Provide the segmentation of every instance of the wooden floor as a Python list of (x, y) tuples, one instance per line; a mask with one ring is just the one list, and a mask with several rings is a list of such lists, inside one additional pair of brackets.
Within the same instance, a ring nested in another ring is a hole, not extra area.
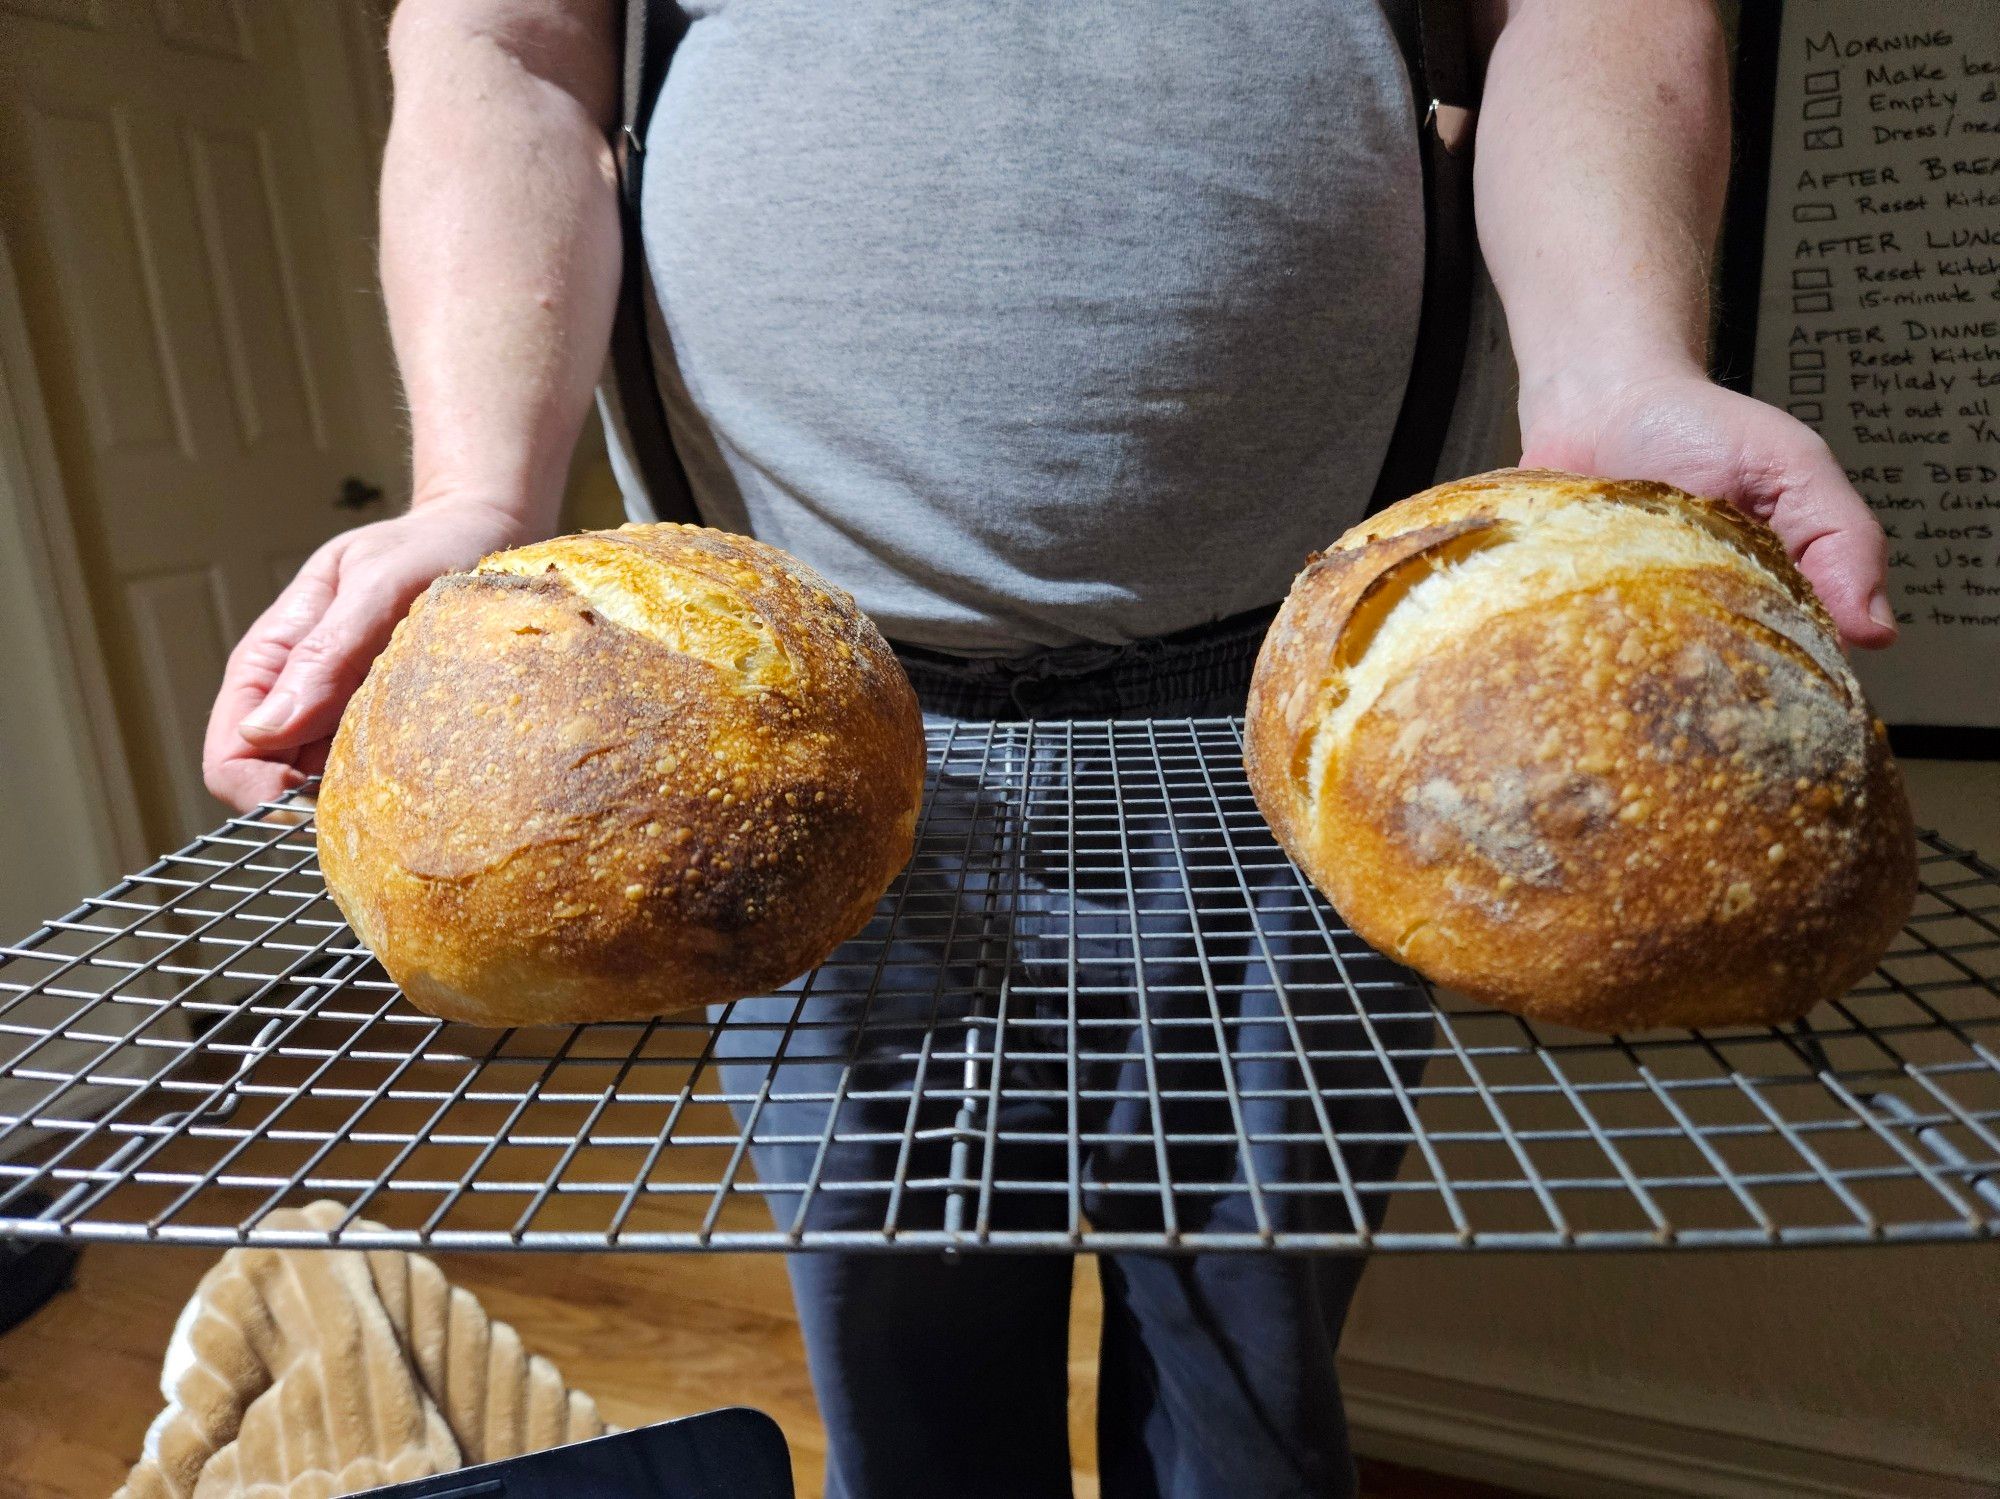
[[(776, 1417), (790, 1441), (802, 1496), (819, 1494), (825, 1452), (781, 1261), (770, 1255), (608, 1255), (468, 1254), (443, 1257), (448, 1274), (477, 1293), (491, 1313), (516, 1325), (530, 1349), (550, 1356), (573, 1384), (592, 1393), (609, 1421), (632, 1426), (736, 1403), (759, 1407)], [(110, 1244), (86, 1250), (73, 1287), (0, 1340), (0, 1496), (13, 1499), (105, 1499), (123, 1479), (160, 1404), (159, 1360), (178, 1312), (215, 1255), (175, 1248)], [(1098, 1307), (1094, 1273), (1080, 1264), (1072, 1344), (1072, 1424), (1079, 1499), (1098, 1493), (1092, 1466), (1091, 1394)], [(1368, 1499), (1493, 1499), (1500, 1491), (1373, 1463), (1363, 1470)]]
[[(631, 1427), (740, 1403), (767, 1411), (787, 1434), (802, 1499), (819, 1499), (826, 1453), (781, 1256), (775, 1254), (493, 1253), (436, 1255), (447, 1276), (477, 1294), (491, 1315), (513, 1324), (528, 1349), (549, 1357), (573, 1386), (591, 1393), (611, 1423)], [(105, 1499), (122, 1482), (162, 1401), (158, 1386), (161, 1359), (177, 1316), (217, 1253), (158, 1245), (100, 1244), (85, 1249), (72, 1287), (0, 1339), (0, 1499)], [(1094, 1428), (1095, 1358), (1101, 1307), (1094, 1265), (1079, 1258), (1071, 1328), (1071, 1438), (1077, 1499), (1095, 1499)], [(283, 1123), (306, 1133), (336, 1128), (353, 1108), (335, 1085), (371, 1085), (361, 1064), (340, 1063), (321, 1077), (319, 1087), (278, 1104), (247, 1098), (233, 1121), (247, 1126), (255, 1109), (283, 1109)], [(1365, 1499), (1507, 1499), (1503, 1491), (1378, 1464), (1364, 1465)], [(707, 1200), (700, 1195), (647, 1194), (637, 1199), (628, 1230), (685, 1230), (696, 1226)], [(521, 1207), (518, 1195), (465, 1193), (446, 1221), (451, 1228), (504, 1229)], [(557, 1152), (535, 1145), (482, 1160), (481, 1178), (541, 1182), (558, 1166)], [(537, 1229), (601, 1229), (606, 1197), (557, 1195), (534, 1220)], [(467, 1170), (468, 1147), (425, 1144), (403, 1163), (410, 1180), (450, 1180)], [(700, 1148), (666, 1152), (649, 1180), (707, 1182), (718, 1167)], [(438, 1129), (479, 1135), (507, 1125), (504, 1104), (465, 1102)], [(162, 1172), (202, 1170), (219, 1147), (189, 1137), (152, 1158)], [(541, 1105), (521, 1130), (561, 1136), (586, 1124), (581, 1105)], [(284, 1147), (266, 1138), (235, 1162), (244, 1173), (292, 1171)], [(124, 1188), (113, 1216), (161, 1211), (172, 1191)], [(434, 1104), (410, 1102), (369, 1112), (372, 1128), (413, 1129), (409, 1109), (431, 1114)], [(370, 1203), (370, 1216), (404, 1227), (427, 1210), (384, 1197)], [(451, 1083), (425, 1063), (399, 1073), (413, 1096)], [(216, 1221), (234, 1223), (247, 1206), (219, 1188), (208, 1195)], [(687, 1116), (707, 1110), (725, 1140), (732, 1125), (720, 1104), (698, 1101)], [(764, 1223), (761, 1199), (747, 1186), (735, 1208)], [(364, 1163), (361, 1146), (342, 1146), (346, 1170), (383, 1169)], [(607, 1161), (602, 1168), (622, 1181), (631, 1164)], [(567, 1168), (570, 1181), (589, 1174), (581, 1160)]]

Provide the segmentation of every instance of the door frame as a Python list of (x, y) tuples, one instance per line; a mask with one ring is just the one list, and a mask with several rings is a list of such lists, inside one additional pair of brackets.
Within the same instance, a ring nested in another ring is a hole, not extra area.
[[(134, 775), (111, 691), (106, 654), (79, 558), (72, 500), (57, 457), (10, 247), (0, 235), (0, 538), (19, 541), (36, 597), (34, 616), (43, 628), (34, 639), (0, 639), (0, 679), (23, 680), (31, 673), (49, 685), (60, 705), (60, 721), (48, 727), (80, 751), (70, 759), (93, 815), (84, 836), (107, 885), (166, 851), (148, 847)], [(390, 101), (383, 52), (389, 9), (379, 0), (334, 5), (300, 4), (290, 12), (305, 90), (303, 126), (315, 141), (338, 142), (345, 132), (360, 132), (377, 151), (386, 133)], [(341, 236), (336, 272), (351, 283), (369, 284), (375, 276), (372, 235)], [(376, 304), (363, 297), (343, 298), (342, 312), (351, 340), (377, 339), (387, 360), (387, 334)], [(347, 183), (337, 211), (373, 217), (372, 183)], [(394, 452), (406, 446), (400, 433), (370, 433)]]
[(0, 235), (0, 523), (21, 545), (25, 574), (36, 593), (34, 615), (43, 628), (38, 638), (0, 640), (0, 676), (16, 681), (41, 676), (60, 705), (60, 723), (50, 726), (79, 751), (71, 760), (93, 814), (82, 830), (106, 883), (150, 860), (140, 818), (134, 780), (113, 702), (102, 645), (80, 563), (68, 494), (60, 474), (9, 246)]

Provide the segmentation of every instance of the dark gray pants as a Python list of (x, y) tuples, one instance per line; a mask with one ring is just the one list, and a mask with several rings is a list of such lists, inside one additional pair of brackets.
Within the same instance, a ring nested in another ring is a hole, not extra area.
[[(1190, 875), (1178, 834), (1155, 817), (1093, 834), (1036, 822), (1033, 793), (1015, 872), (989, 885), (990, 850), (966, 847), (985, 789), (950, 778), (933, 791), (894, 949), (871, 985), (837, 983), (736, 1005), (721, 1041), (724, 1081), (741, 1114), (765, 1087), (752, 1152), (779, 1223), (792, 1224), (827, 1130), (830, 1099), (844, 1069), (849, 1082), (805, 1220), (814, 1229), (880, 1230), (893, 1205), (887, 1184), (946, 1177), (954, 1102), (941, 1101), (909, 1127), (916, 1069), (952, 1087), (967, 1033), (1002, 1042), (1002, 1107), (992, 1228), (1065, 1229), (1072, 1095), (1085, 1215), (1097, 1231), (1157, 1232), (1170, 1214), (1181, 1231), (1351, 1230), (1354, 1198), (1342, 1191), (1308, 1092), (1318, 1091), (1336, 1131), (1395, 1137), (1405, 1126), (1349, 994), (1341, 989), (1296, 874), (1281, 860), (1207, 862)], [(888, 1499), (908, 1495), (1032, 1499), (1069, 1494), (1066, 1345), (1072, 1260), (1062, 1253), (969, 1253), (959, 1258), (817, 1251), (792, 1256), (789, 1269), (828, 1438), (828, 1499)], [(1098, 1420), (1102, 1492), (1109, 1497), (1349, 1495), (1354, 1481), (1333, 1356), (1363, 1262), (1349, 1255), (1102, 1254), (1104, 1309)], [(1421, 1049), (1430, 1034), (1419, 997), (1389, 989), (1375, 1035), (1393, 1049)], [(1363, 1185), (1393, 1178), (1403, 1147), (1392, 1139), (1342, 1143), (1350, 1179)], [(1240, 679), (1164, 706), (1192, 717), (1241, 711)], [(1196, 915), (1204, 880), (1235, 881), (1237, 918), (1219, 929)], [(893, 1204), (900, 1225), (937, 1227), (945, 1194), (905, 1189)], [(1109, 775), (1105, 763), (1058, 764), (1049, 748), (1023, 778)], [(1351, 1055), (1302, 1063), (1299, 1034), (1308, 1048)], [(1227, 1076), (1216, 1055), (1219, 1030), (1234, 1059)], [(1007, 1023), (996, 1019), (1003, 974)], [(1375, 1219), (1383, 1196), (1362, 1194)]]

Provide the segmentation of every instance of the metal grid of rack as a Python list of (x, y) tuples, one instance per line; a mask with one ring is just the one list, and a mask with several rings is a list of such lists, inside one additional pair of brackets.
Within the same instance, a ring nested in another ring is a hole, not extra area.
[[(411, 1009), (345, 927), (320, 883), (306, 798), (230, 822), (0, 951), (0, 1235), (230, 1245), (244, 1242), (544, 1249), (1255, 1250), (1710, 1247), (1989, 1238), (2000, 1227), (2000, 871), (1926, 834), (1918, 908), (1873, 980), (1794, 1027), (1604, 1038), (1537, 1026), (1430, 989), (1356, 939), (1278, 850), (1248, 794), (1238, 720), (959, 725), (935, 732), (918, 854), (869, 929), (789, 993), (652, 1022), (492, 1031), (440, 1022)], [(322, 1197), (347, 1210), (330, 1235), (258, 1228), (269, 1209)]]

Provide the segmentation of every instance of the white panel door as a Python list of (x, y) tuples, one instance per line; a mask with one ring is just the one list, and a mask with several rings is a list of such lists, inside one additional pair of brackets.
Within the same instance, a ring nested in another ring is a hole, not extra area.
[(200, 785), (202, 724), (228, 648), (303, 556), (340, 527), (391, 512), (404, 484), (394, 393), (368, 261), (377, 120), (358, 68), (380, 67), (358, 0), (0, 0), (0, 224), (14, 253), (28, 329), (148, 838), (160, 848), (180, 843), (221, 816)]

